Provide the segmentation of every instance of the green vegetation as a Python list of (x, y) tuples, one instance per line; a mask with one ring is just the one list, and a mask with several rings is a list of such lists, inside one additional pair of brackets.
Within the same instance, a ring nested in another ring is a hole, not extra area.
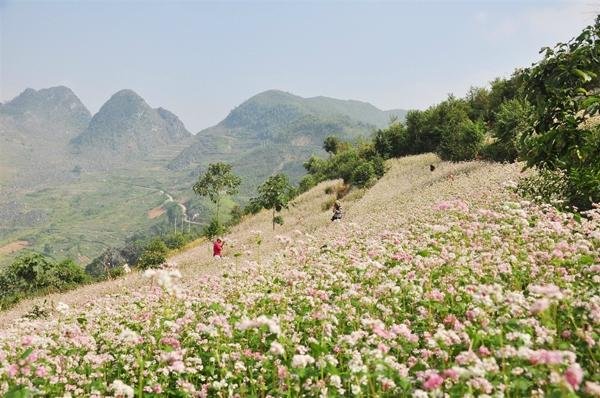
[(272, 225), (274, 230), (276, 224), (283, 225), (283, 218), (279, 214), (283, 208), (288, 208), (288, 204), (295, 194), (295, 189), (290, 184), (287, 176), (283, 174), (277, 174), (270, 177), (262, 184), (257, 188), (258, 196), (250, 201), (251, 202), (264, 208), (272, 211)]
[(166, 257), (168, 253), (168, 248), (165, 243), (160, 238), (156, 238), (151, 241), (145, 249), (140, 258), (137, 264), (139, 268), (144, 269), (153, 268), (157, 267), (166, 262)]
[(238, 192), (238, 188), (242, 180), (232, 172), (232, 165), (220, 162), (209, 165), (204, 175), (200, 176), (193, 188), (194, 192), (200, 196), (207, 197), (216, 205), (215, 216), (216, 223), (220, 226), (220, 203), (223, 195), (234, 195)]
[(529, 166), (535, 166), (542, 169), (562, 171), (567, 179), (566, 193), (569, 203), (581, 209), (589, 209), (594, 202), (600, 202), (600, 134), (597, 126), (593, 127), (586, 123), (591, 116), (598, 116), (600, 109), (600, 34), (600, 16), (593, 25), (585, 28), (581, 34), (567, 43), (559, 43), (553, 48), (544, 48), (544, 58), (530, 69), (526, 75), (524, 87), (526, 97), (533, 105), (536, 122), (531, 130), (526, 132), (521, 139), (524, 147), (523, 157)]
[(21, 255), (8, 267), (0, 273), (0, 308), (3, 309), (25, 297), (35, 295), (66, 290), (91, 280), (84, 270), (72, 261), (68, 260), (57, 262), (48, 257), (38, 253), (31, 252)]

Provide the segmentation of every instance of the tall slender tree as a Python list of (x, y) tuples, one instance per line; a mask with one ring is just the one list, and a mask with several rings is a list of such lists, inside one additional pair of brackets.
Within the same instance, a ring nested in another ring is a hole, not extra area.
[(270, 177), (258, 188), (258, 192), (259, 196), (254, 200), (258, 201), (265, 209), (272, 209), (272, 219), (273, 231), (276, 224), (282, 224), (283, 220), (281, 216), (277, 215), (283, 208), (287, 208), (289, 201), (293, 198), (294, 189), (290, 184), (286, 175), (280, 173)]
[(220, 222), (219, 216), (221, 199), (225, 195), (233, 195), (238, 192), (238, 188), (241, 182), (241, 178), (233, 173), (231, 165), (223, 162), (209, 164), (207, 171), (201, 176), (193, 187), (194, 192), (200, 196), (209, 198), (216, 206), (216, 213), (215, 218), (219, 226)]

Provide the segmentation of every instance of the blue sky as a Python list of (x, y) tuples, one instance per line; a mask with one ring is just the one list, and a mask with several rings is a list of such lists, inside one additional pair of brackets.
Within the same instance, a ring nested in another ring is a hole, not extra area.
[(539, 48), (573, 37), (600, 12), (600, 2), (596, 0), (570, 1), (411, 1), (386, 2), (364, 1), (286, 2), (116, 1), (22, 1), (0, 0), (0, 102), (8, 101), (29, 86), (36, 89), (65, 84), (73, 90), (93, 113), (115, 92), (123, 88), (135, 89), (153, 107), (163, 106), (177, 114), (191, 131), (196, 132), (223, 119), (232, 108), (256, 93), (275, 88), (306, 96), (324, 95), (338, 98), (368, 101), (381, 108), (423, 108), (440, 101), (450, 92), (461, 96), (473, 85), (484, 85), (496, 76), (507, 76), (517, 67), (527, 66), (539, 58)]

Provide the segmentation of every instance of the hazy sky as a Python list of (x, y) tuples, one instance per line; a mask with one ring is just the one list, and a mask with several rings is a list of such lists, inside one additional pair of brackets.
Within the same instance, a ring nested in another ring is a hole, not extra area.
[(36, 89), (58, 85), (70, 86), (93, 114), (115, 92), (123, 88), (135, 89), (152, 107), (162, 106), (176, 113), (191, 131), (196, 132), (223, 119), (232, 108), (256, 93), (275, 87), (303, 96), (327, 96), (368, 101), (381, 108), (423, 108), (440, 101), (450, 92), (462, 96), (471, 85), (484, 85), (496, 76), (507, 76), (517, 67), (527, 66), (539, 58), (538, 52), (541, 47), (570, 39), (594, 19), (600, 8), (599, 0), (567, 1), (486, 1), (388, 2), (360, 1), (295, 2), (105, 1), (0, 1), (0, 102), (8, 101), (29, 86)]

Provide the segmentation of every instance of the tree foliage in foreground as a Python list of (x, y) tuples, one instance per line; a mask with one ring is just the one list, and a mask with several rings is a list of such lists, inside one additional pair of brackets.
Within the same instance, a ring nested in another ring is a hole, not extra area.
[(522, 134), (522, 144), (525, 150), (523, 155), (528, 165), (544, 169), (564, 171), (567, 181), (567, 195), (571, 204), (583, 209), (590, 208), (593, 202), (600, 202), (600, 136), (598, 128), (589, 123), (589, 117), (599, 116), (600, 106), (600, 15), (593, 25), (586, 27), (580, 35), (566, 43), (559, 43), (553, 48), (543, 48), (544, 58), (527, 71), (525, 82), (525, 94), (534, 107), (535, 123), (533, 129)]

